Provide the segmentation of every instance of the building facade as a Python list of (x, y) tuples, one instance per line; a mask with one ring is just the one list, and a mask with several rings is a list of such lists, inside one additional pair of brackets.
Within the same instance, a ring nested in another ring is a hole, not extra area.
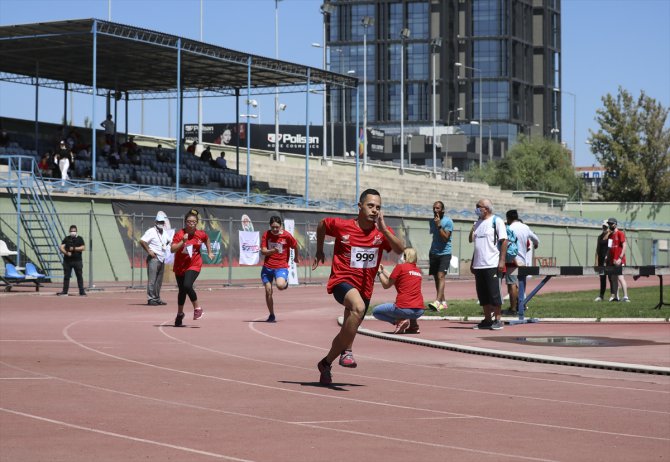
[(342, 123), (343, 112), (347, 123), (356, 110), (357, 98), (360, 117), (367, 115), (367, 125), (384, 131), (392, 140), (382, 159), (399, 162), (401, 123), (403, 118), (404, 151), (413, 152), (412, 163), (432, 165), (432, 136), (435, 132), (441, 166), (467, 169), (481, 160), (500, 158), (521, 134), (560, 138), (561, 37), (560, 20), (560, 0), (329, 0), (323, 6), (330, 69), (337, 72), (354, 74), (360, 79), (359, 93), (330, 89), (329, 114), (335, 124)]

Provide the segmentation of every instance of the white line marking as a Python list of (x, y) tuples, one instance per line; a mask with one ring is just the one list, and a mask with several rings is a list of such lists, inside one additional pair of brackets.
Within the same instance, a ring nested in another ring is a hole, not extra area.
[(20, 416), (71, 428), (95, 433), (127, 440), (169, 448), (200, 455), (208, 456), (216, 458), (240, 462), (254, 462), (247, 459), (242, 459), (224, 455), (171, 444), (121, 434), (78, 425), (58, 420), (51, 419), (6, 408), (0, 408), (0, 411)]
[(48, 379), (48, 377), (0, 377), (0, 380), (43, 380)]
[(627, 434), (583, 428), (521, 421), (517, 421), (445, 411), (380, 402), (368, 400), (323, 394), (291, 389), (216, 376), (182, 370), (126, 358), (97, 350), (79, 342), (69, 335), (68, 330), (81, 321), (74, 321), (63, 329), (63, 335), (74, 344), (86, 350), (125, 362), (190, 376), (256, 387), (264, 389), (279, 391), (321, 398), (325, 398), (350, 402), (391, 408), (440, 414), (444, 415), (470, 417), (497, 422), (502, 422), (522, 425), (535, 426), (542, 428), (548, 428), (608, 435), (664, 441), (670, 441), (670, 438), (665, 438), (641, 435)]

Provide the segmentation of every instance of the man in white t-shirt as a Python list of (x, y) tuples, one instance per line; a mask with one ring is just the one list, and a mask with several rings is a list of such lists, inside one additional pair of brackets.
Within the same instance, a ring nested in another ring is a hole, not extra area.
[(518, 266), (527, 266), (532, 264), (531, 257), (532, 253), (529, 248), (532, 244), (532, 249), (537, 249), (539, 244), (539, 239), (535, 233), (524, 223), (519, 218), (517, 210), (508, 210), (506, 213), (507, 224), (516, 237), (517, 241), (518, 251), (515, 262), (511, 264), (507, 264), (506, 281), (509, 295), (510, 295), (510, 305), (513, 312), (521, 313), (523, 311), (525, 296), (526, 276), (516, 276), (515, 271)]
[(160, 292), (162, 284), (166, 258), (170, 252), (170, 247), (172, 239), (172, 234), (165, 229), (165, 225), (167, 218), (165, 212), (159, 211), (155, 219), (155, 225), (147, 230), (141, 238), (140, 244), (147, 253), (147, 270), (148, 274), (147, 283), (147, 289), (148, 305), (152, 306), (167, 305), (160, 297)]
[(483, 309), (484, 319), (474, 329), (489, 329), (498, 330), (504, 328), (500, 320), (502, 300), (500, 286), (502, 274), (505, 268), (505, 256), (507, 248), (507, 234), (504, 220), (493, 215), (493, 205), (489, 199), (480, 199), (476, 204), (475, 213), (478, 217), (471, 230), (469, 240), (474, 243), (474, 248), (470, 271), (475, 275), (476, 289), (479, 302)]

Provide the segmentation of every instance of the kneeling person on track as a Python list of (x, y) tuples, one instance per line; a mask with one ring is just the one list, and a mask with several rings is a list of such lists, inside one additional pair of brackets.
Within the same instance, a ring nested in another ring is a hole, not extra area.
[(272, 216), (269, 222), (270, 230), (266, 231), (263, 235), (261, 243), (261, 254), (265, 257), (261, 273), (261, 279), (264, 285), (265, 291), (265, 297), (269, 315), (266, 322), (276, 322), (274, 309), (272, 280), (276, 280), (277, 289), (284, 290), (288, 288), (288, 277), (289, 269), (290, 249), (294, 249), (294, 260), (296, 264), (299, 262), (297, 251), (297, 241), (289, 232), (283, 229), (282, 224), (282, 219), (278, 216)]
[(422, 271), (416, 266), (417, 258), (416, 249), (409, 247), (403, 251), (403, 262), (395, 266), (392, 272), (388, 275), (381, 263), (377, 274), (384, 289), (395, 286), (397, 294), (395, 303), (385, 303), (375, 307), (372, 314), (375, 318), (395, 325), (395, 334), (410, 333), (419, 333), (419, 327), (417, 321), (425, 312), (423, 295), (421, 291), (422, 279)]

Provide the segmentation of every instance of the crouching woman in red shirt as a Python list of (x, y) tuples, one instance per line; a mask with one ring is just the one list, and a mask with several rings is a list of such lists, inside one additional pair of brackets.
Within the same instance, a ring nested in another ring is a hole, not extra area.
[(181, 327), (184, 316), (183, 309), (187, 294), (194, 308), (193, 320), (199, 320), (203, 315), (203, 311), (198, 302), (197, 295), (192, 286), (199, 275), (202, 267), (201, 247), (204, 243), (210, 261), (215, 257), (212, 252), (208, 235), (203, 231), (197, 229), (200, 214), (195, 210), (190, 210), (185, 216), (185, 227), (176, 232), (173, 238), (170, 250), (175, 254), (173, 269), (178, 285), (178, 311), (175, 321), (175, 327)]
[(403, 251), (404, 262), (396, 265), (390, 275), (380, 263), (378, 274), (382, 286), (387, 289), (395, 285), (397, 295), (395, 303), (387, 303), (376, 306), (372, 314), (377, 319), (391, 323), (395, 326), (394, 334), (411, 333), (419, 333), (419, 327), (417, 321), (425, 312), (424, 301), (421, 289), (422, 281), (422, 271), (416, 266), (417, 258), (416, 249), (409, 247)]

